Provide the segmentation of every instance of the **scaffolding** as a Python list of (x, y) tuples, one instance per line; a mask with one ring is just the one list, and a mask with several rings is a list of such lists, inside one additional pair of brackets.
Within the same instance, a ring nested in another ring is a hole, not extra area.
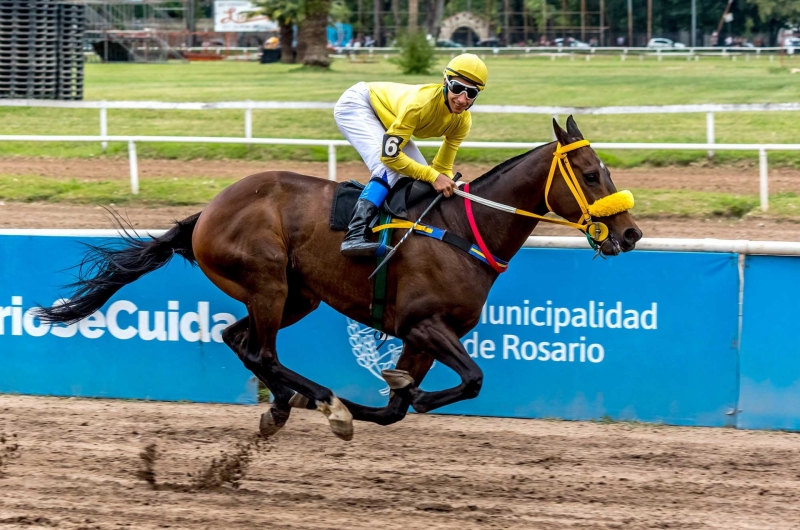
[(184, 60), (183, 55), (175, 49), (175, 44), (170, 42), (168, 35), (176, 33), (185, 33), (187, 28), (186, 8), (164, 0), (72, 0), (86, 6), (87, 16), (86, 40), (91, 46), (97, 56), (104, 62), (164, 62), (171, 59)]

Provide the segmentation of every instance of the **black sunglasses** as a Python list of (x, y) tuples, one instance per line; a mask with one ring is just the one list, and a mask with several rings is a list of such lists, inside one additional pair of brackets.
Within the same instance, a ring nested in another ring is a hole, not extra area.
[(474, 100), (479, 94), (479, 89), (473, 86), (466, 85), (456, 80), (446, 78), (446, 82), (448, 89), (455, 95), (459, 95), (466, 92), (466, 97), (470, 100)]

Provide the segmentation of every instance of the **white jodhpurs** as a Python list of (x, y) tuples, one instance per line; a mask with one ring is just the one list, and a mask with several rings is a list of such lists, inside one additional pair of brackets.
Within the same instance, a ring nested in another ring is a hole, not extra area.
[[(334, 112), (335, 122), (349, 143), (355, 148), (366, 164), (372, 177), (383, 178), (385, 174), (391, 187), (403, 175), (386, 167), (380, 161), (383, 137), (386, 131), (371, 106), (369, 88), (365, 82), (360, 82), (344, 92), (335, 105)], [(409, 140), (407, 144), (402, 148), (403, 153), (423, 165), (428, 164), (413, 141)]]

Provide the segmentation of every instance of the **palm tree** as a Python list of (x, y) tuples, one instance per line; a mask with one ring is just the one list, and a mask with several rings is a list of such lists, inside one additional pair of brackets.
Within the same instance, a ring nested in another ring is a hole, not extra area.
[(327, 29), (331, 7), (331, 0), (304, 0), (305, 8), (305, 17), (300, 27), (298, 37), (298, 57), (305, 66), (328, 68), (331, 62), (327, 47)]
[(259, 8), (259, 13), (264, 14), (279, 25), (279, 40), (281, 48), (281, 62), (289, 64), (295, 62), (295, 59), (292, 46), (294, 33), (293, 27), (300, 24), (303, 20), (304, 10), (304, 0), (262, 0), (256, 3)]

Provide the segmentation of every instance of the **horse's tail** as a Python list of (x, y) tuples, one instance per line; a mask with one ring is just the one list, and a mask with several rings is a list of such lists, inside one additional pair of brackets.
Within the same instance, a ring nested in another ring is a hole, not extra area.
[(123, 230), (123, 247), (114, 244), (102, 245), (86, 245), (88, 249), (79, 265), (78, 280), (66, 287), (75, 290), (69, 300), (49, 308), (39, 307), (36, 315), (45, 322), (72, 324), (77, 322), (98, 310), (122, 287), (135, 281), (144, 275), (166, 265), (176, 252), (192, 264), (196, 263), (192, 245), (192, 234), (201, 213), (197, 213), (177, 223), (163, 235), (149, 240), (139, 239)]

